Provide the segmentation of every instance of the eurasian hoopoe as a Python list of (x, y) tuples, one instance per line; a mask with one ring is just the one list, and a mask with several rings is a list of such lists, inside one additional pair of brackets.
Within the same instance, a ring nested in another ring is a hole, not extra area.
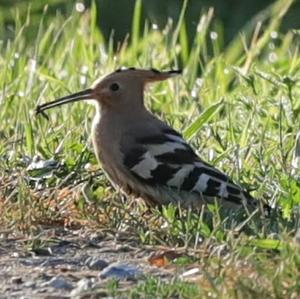
[(171, 203), (179, 203), (184, 207), (200, 207), (204, 204), (214, 202), (216, 198), (221, 199), (220, 203), (228, 207), (256, 207), (256, 201), (245, 191), (222, 172), (200, 159), (179, 133), (157, 118), (145, 108), (143, 100), (144, 87), (147, 83), (164, 80), (176, 76), (182, 72), (175, 70), (161, 72), (154, 69), (147, 70), (131, 68), (123, 70), (118, 70), (108, 75), (102, 80), (98, 81), (90, 88), (39, 106), (35, 110), (39, 113), (56, 106), (81, 100), (95, 100), (96, 106), (96, 114), (92, 125), (93, 143), (96, 155), (109, 179), (115, 187), (119, 188), (127, 194), (132, 194), (145, 200), (148, 205), (159, 205)]

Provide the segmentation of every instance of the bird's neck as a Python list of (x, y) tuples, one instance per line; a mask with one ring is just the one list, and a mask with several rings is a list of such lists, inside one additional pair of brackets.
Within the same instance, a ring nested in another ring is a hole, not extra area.
[(144, 119), (150, 113), (143, 105), (139, 105), (137, 104), (135, 105), (125, 105), (116, 107), (97, 106), (96, 110), (95, 119), (96, 122), (104, 122), (102, 123), (108, 122), (112, 124), (113, 123), (118, 123), (120, 126), (122, 123), (126, 124), (130, 124), (134, 119), (134, 121), (138, 121), (140, 119)]
[(120, 113), (116, 113), (116, 111), (97, 106), (92, 126), (92, 135), (93, 143), (96, 155), (99, 161), (101, 161), (103, 168), (108, 172), (107, 168), (111, 167), (108, 165), (104, 165), (107, 157), (115, 157), (111, 163), (116, 164), (121, 163), (121, 161), (118, 161), (120, 155), (119, 151), (120, 151), (119, 145), (122, 137), (130, 128), (135, 127), (139, 127), (143, 126), (144, 122), (148, 120), (151, 116), (150, 112), (145, 109), (132, 109), (132, 112)]
[(92, 126), (92, 133), (94, 137), (98, 140), (105, 141), (106, 143), (107, 136), (113, 136), (118, 139), (129, 127), (131, 127), (143, 125), (144, 122), (153, 117), (151, 113), (144, 107), (132, 107), (129, 109), (118, 111), (105, 107), (101, 107), (97, 105), (95, 114)]

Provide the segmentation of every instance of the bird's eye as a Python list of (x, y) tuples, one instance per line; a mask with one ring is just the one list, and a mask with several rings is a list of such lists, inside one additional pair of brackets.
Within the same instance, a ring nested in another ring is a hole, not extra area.
[(110, 90), (115, 91), (119, 90), (119, 85), (116, 83), (114, 83), (110, 85)]

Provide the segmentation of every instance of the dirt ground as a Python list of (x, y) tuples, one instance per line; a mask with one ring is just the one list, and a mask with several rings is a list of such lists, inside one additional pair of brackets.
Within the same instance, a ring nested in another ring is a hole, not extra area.
[(34, 240), (10, 231), (1, 231), (0, 236), (0, 298), (84, 298), (93, 298), (95, 291), (99, 297), (108, 297), (107, 284), (111, 277), (120, 281), (119, 287), (128, 288), (147, 276), (158, 276), (165, 280), (177, 275), (173, 269), (152, 266), (149, 260), (153, 254), (157, 254), (157, 249), (142, 247), (134, 240), (130, 240), (126, 235), (116, 235), (110, 232), (96, 231), (87, 229), (69, 230), (62, 228), (49, 228), (44, 230), (40, 236)]

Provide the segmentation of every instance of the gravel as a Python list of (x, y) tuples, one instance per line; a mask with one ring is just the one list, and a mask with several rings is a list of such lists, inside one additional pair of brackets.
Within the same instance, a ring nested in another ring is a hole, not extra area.
[(116, 279), (124, 282), (128, 288), (135, 284), (145, 276), (152, 275), (163, 277), (171, 277), (171, 274), (160, 268), (154, 267), (149, 264), (148, 258), (153, 253), (153, 249), (141, 248), (133, 239), (127, 240), (125, 235), (118, 234), (118, 239), (114, 233), (83, 230), (68, 230), (61, 228), (41, 228), (39, 248), (30, 249), (29, 244), (33, 244), (34, 240), (25, 236), (16, 234), (15, 232), (0, 234), (0, 298), (48, 298), (92, 298), (93, 290), (102, 290), (102, 293), (96, 292), (99, 297), (110, 297), (106, 292), (106, 285), (110, 279)]

